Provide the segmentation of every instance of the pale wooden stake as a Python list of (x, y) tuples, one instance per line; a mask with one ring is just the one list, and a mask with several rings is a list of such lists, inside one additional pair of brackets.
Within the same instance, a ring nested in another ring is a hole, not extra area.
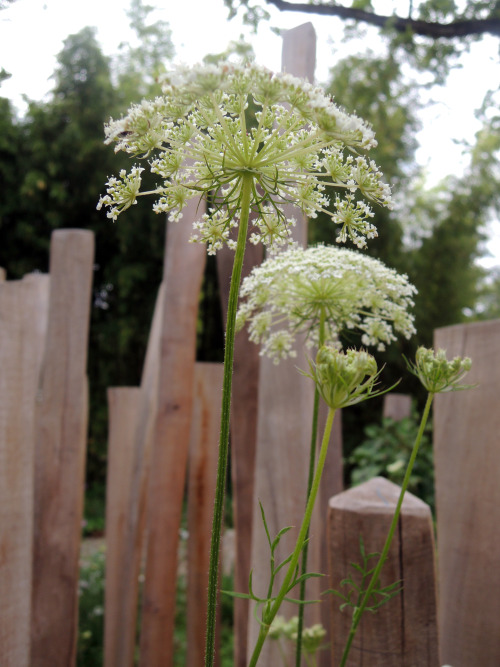
[(30, 625), (32, 569), (34, 448), (34, 406), (47, 323), (49, 276), (39, 274), (28, 277), (21, 281), (3, 282), (0, 286), (0, 549), (0, 666), (5, 667), (30, 667)]
[(87, 230), (58, 230), (53, 233), (51, 245), (49, 314), (45, 351), (43, 357), (41, 379), (37, 396), (35, 423), (36, 446), (35, 450), (34, 535), (31, 659), (31, 667), (67, 667), (75, 663), (77, 632), (79, 559), (83, 505), (88, 400), (87, 394), (86, 370), (94, 246), (94, 235)]
[(498, 388), (500, 384), (500, 320), (437, 329), (435, 333), (435, 347), (446, 349), (448, 357), (469, 356), (472, 360), (472, 369), (464, 379), (464, 383), (478, 383), (477, 388), (435, 396), (434, 412), (434, 440), (436, 483), (437, 536), (439, 573), (439, 618), (441, 638), (441, 661), (456, 667), (497, 667), (500, 663), (500, 568), (500, 535), (498, 529), (500, 521), (500, 450), (499, 446), (500, 414), (498, 407)]
[[(113, 562), (113, 580), (121, 580), (121, 585), (115, 592), (119, 597), (115, 605), (115, 614), (105, 615), (105, 667), (133, 667), (135, 651), (140, 568), (143, 551), (145, 532), (146, 494), (152, 443), (152, 437), (157, 403), (161, 330), (163, 319), (163, 308), (164, 290), (162, 282), (158, 293), (141, 380), (140, 392), (137, 397), (135, 424), (131, 437), (133, 438), (131, 471), (126, 494), (122, 499), (125, 507), (123, 531), (121, 535), (122, 543), (116, 546), (117, 554), (107, 552)], [(114, 600), (114, 593), (110, 592), (111, 599)]]
[[(406, 493), (398, 526), (381, 577), (382, 587), (401, 580), (403, 588), (401, 592), (375, 613), (365, 612), (358, 628), (347, 662), (347, 667), (439, 667), (437, 633), (437, 611), (433, 529), (430, 507), (411, 494)], [(345, 593), (347, 589), (340, 582), (351, 574), (358, 585), (361, 579), (350, 563), (361, 563), (360, 542), (362, 537), (366, 554), (382, 551), (400, 492), (400, 488), (384, 478), (377, 477), (330, 499), (328, 526), (329, 532), (331, 587)], [(331, 667), (338, 667), (351, 625), (352, 608), (340, 609), (341, 599), (331, 595), (330, 599), (333, 633)], [(375, 557), (369, 563), (373, 568), (378, 561)]]
[(383, 417), (392, 419), (398, 421), (411, 416), (411, 404), (412, 400), (410, 395), (394, 393), (389, 393), (384, 397), (383, 410)]
[(175, 616), (178, 541), (184, 491), (191, 419), (196, 343), (196, 327), (200, 289), (206, 260), (206, 248), (201, 244), (188, 242), (192, 232), (191, 222), (203, 215), (203, 204), (193, 199), (184, 210), (184, 218), (180, 224), (168, 223), (165, 257), (163, 319), (160, 347), (158, 403), (156, 414), (148, 489), (147, 549), (140, 646), (140, 667), (170, 667), (173, 663), (173, 635)]
[[(248, 578), (251, 566), (250, 558), (252, 539), (253, 500), (256, 444), (259, 371), (259, 348), (248, 340), (246, 328), (235, 336), (234, 366), (231, 408), (231, 468), (233, 512), (235, 531), (234, 591), (246, 592), (248, 588)], [(247, 600), (234, 598), (234, 667), (246, 667), (247, 635), (249, 604)], [(226, 321), (230, 282), (235, 252), (224, 246), (217, 254), (218, 277), (224, 325)], [(254, 245), (247, 242), (242, 273), (242, 279), (249, 274), (253, 267), (261, 263), (263, 255), (262, 245)], [(249, 235), (254, 231), (249, 224)]]
[(0, 267), (0, 282), (6, 280), (6, 270), (2, 267)]
[[(109, 426), (106, 492), (106, 566), (105, 593), (105, 638), (104, 642), (105, 656), (105, 665), (119, 665), (117, 653), (119, 642), (132, 643), (136, 633), (135, 625), (130, 627), (118, 625), (124, 617), (123, 606), (128, 601), (124, 592), (130, 588), (137, 589), (136, 583), (123, 578), (123, 557), (125, 545), (125, 532), (129, 519), (127, 515), (134, 460), (134, 438), (137, 426), (137, 420), (140, 403), (140, 389), (136, 387), (108, 388)], [(133, 607), (137, 609), (137, 596)]]
[(193, 416), (191, 428), (188, 471), (188, 503), (187, 518), (188, 522), (187, 577), (187, 664), (191, 667), (204, 667), (207, 600), (207, 575), (209, 568), (209, 563), (214, 497), (215, 498), (223, 373), (223, 365), (216, 363), (197, 363), (195, 368)]
[[(307, 477), (313, 406), (314, 384), (297, 373), (297, 368), (308, 369), (302, 338), (297, 345), (297, 358), (275, 365), (268, 359), (262, 357), (260, 369), (256, 465), (253, 508), (253, 533), (251, 559), (255, 591), (263, 596), (268, 589), (269, 549), (260, 514), (259, 499), (263, 504), (271, 535), (276, 535), (279, 530), (288, 525), (296, 526), (296, 530), (290, 531), (283, 539), (278, 552), (277, 562), (292, 550), (304, 512), (306, 500)], [(315, 63), (315, 35), (312, 24), (308, 23), (286, 32), (283, 44), (283, 70), (295, 75), (313, 80)], [(304, 246), (307, 242), (307, 222), (300, 212), (288, 204), (285, 209), (286, 217), (295, 217), (297, 225), (294, 229), (294, 239)], [(268, 641), (264, 646), (259, 663), (264, 667), (279, 665), (281, 658), (274, 642)], [(247, 656), (251, 656), (259, 628), (254, 619), (250, 615)], [(314, 571), (321, 569), (320, 548), (311, 547), (308, 569)], [(330, 471), (341, 458), (332, 446), (326, 466)], [(297, 606), (285, 603), (280, 613), (288, 617), (297, 614)], [(315, 596), (321, 587), (320, 583), (308, 587), (307, 597)], [(319, 620), (320, 609), (316, 607), (308, 618), (308, 623)], [(311, 543), (321, 539), (323, 531), (313, 528)], [(327, 510), (323, 504), (323, 514)]]

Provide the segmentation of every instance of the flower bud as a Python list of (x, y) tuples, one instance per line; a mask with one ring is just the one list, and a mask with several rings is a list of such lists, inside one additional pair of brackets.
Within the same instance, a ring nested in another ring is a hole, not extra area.
[(409, 368), (412, 373), (417, 376), (428, 392), (433, 393), (441, 393), (466, 389), (475, 385), (460, 385), (459, 382), (470, 369), (472, 363), (470, 358), (455, 357), (450, 361), (447, 360), (445, 350), (440, 349), (436, 352), (431, 349), (419, 347), (416, 354), (416, 365), (409, 364)]

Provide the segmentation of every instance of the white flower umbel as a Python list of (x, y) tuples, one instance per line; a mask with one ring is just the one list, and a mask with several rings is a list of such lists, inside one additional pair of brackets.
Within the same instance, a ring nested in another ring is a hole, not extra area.
[(239, 294), (245, 299), (238, 311), (237, 328), (248, 322), (250, 339), (261, 346), (261, 354), (269, 356), (278, 364), (279, 359), (294, 356), (293, 345), (297, 332), (305, 332), (310, 345), (337, 344), (339, 335), (343, 331), (356, 329), (362, 332), (362, 345), (375, 346), (380, 350), (396, 339), (396, 332), (408, 338), (415, 333), (412, 315), (409, 311), (416, 288), (408, 282), (408, 278), (387, 267), (380, 261), (354, 251), (333, 246), (319, 246), (306, 249), (293, 248), (267, 259), (244, 279)]
[[(357, 154), (376, 145), (372, 130), (356, 116), (346, 114), (319, 88), (287, 74), (276, 74), (256, 65), (221, 64), (177, 69), (163, 77), (163, 96), (131, 107), (127, 116), (106, 125), (106, 141), (142, 160), (160, 180), (152, 192), (139, 192), (141, 169), (134, 167), (129, 175), (124, 172), (108, 181), (106, 194), (100, 198), (98, 207), (108, 207), (108, 217), (114, 220), (143, 194), (156, 194), (155, 211), (168, 213), (171, 220), (178, 221), (189, 199), (210, 194), (212, 204), (208, 214), (196, 223), (193, 239), (207, 243), (210, 254), (229, 242), (229, 229), (237, 222), (244, 182), (251, 182), (250, 209), (258, 213), (251, 240), (273, 247), (290, 241), (292, 222), (286, 219), (281, 205), (291, 201), (312, 219), (321, 211), (327, 213), (338, 226), (337, 242), (345, 242), (348, 238), (359, 247), (366, 245), (366, 238), (376, 237), (376, 229), (370, 221), (374, 213), (363, 198), (391, 208), (390, 188), (383, 183), (377, 165)], [(328, 211), (330, 196), (327, 189), (333, 190), (334, 212)]]

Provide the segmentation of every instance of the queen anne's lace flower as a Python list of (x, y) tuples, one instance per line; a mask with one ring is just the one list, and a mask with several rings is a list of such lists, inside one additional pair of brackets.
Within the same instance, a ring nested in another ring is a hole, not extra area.
[[(141, 169), (134, 167), (131, 173), (109, 179), (106, 194), (99, 200), (99, 207), (108, 206), (108, 216), (114, 220), (142, 194), (157, 194), (154, 211), (168, 213), (170, 220), (178, 221), (189, 199), (211, 193), (212, 211), (197, 222), (193, 240), (208, 241), (209, 252), (214, 252), (228, 241), (228, 232), (240, 206), (243, 180), (252, 179), (251, 209), (258, 214), (252, 241), (274, 246), (291, 241), (291, 222), (285, 218), (282, 205), (291, 201), (312, 219), (321, 211), (328, 213), (339, 226), (337, 240), (342, 243), (349, 237), (359, 248), (366, 244), (365, 239), (376, 235), (376, 229), (369, 220), (374, 215), (362, 197), (385, 206), (391, 206), (390, 192), (375, 164), (358, 155), (376, 144), (371, 128), (358, 118), (344, 112), (317, 87), (287, 74), (275, 74), (255, 65), (222, 64), (176, 69), (163, 78), (163, 96), (131, 107), (127, 116), (106, 126), (106, 141), (137, 157), (148, 158), (151, 171), (161, 179), (159, 185), (151, 193), (139, 192)], [(329, 196), (326, 188), (335, 188), (335, 212), (328, 212)], [(347, 192), (346, 198), (339, 195), (342, 190)]]
[(415, 333), (412, 315), (408, 312), (413, 303), (412, 298), (417, 289), (407, 281), (406, 277), (387, 267), (380, 261), (354, 251), (331, 246), (315, 246), (306, 250), (298, 248), (288, 250), (266, 260), (243, 280), (240, 295), (244, 300), (239, 309), (237, 317), (237, 327), (241, 328), (248, 321), (250, 339), (261, 346), (261, 354), (269, 356), (277, 363), (279, 359), (294, 356), (293, 345), (297, 331), (305, 331), (309, 345), (318, 345), (322, 326), (322, 339), (325, 344), (338, 345), (338, 337), (341, 331), (356, 329), (363, 333), (361, 340), (364, 345), (374, 345), (380, 350), (395, 339), (396, 332), (408, 338)]

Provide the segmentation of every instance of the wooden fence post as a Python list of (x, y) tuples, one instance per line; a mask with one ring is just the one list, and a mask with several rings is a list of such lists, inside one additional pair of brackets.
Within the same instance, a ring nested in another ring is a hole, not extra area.
[(470, 356), (473, 365), (463, 382), (479, 384), (475, 389), (436, 396), (434, 410), (434, 437), (439, 578), (439, 610), (441, 661), (457, 667), (497, 667), (500, 663), (500, 568), (500, 534), (497, 527), (500, 522), (500, 450), (499, 446), (500, 414), (498, 407), (498, 389), (500, 385), (500, 320), (439, 328), (435, 333), (435, 347), (447, 350), (448, 356)]
[[(308, 368), (304, 352), (303, 340), (298, 341), (296, 359), (281, 362), (276, 367), (270, 359), (261, 358), (259, 390), (257, 444), (253, 507), (253, 532), (251, 558), (254, 588), (257, 594), (265, 594), (268, 585), (269, 549), (260, 514), (258, 500), (262, 502), (272, 537), (286, 525), (295, 525), (297, 529), (289, 532), (282, 540), (277, 555), (277, 560), (292, 551), (305, 508), (309, 451), (313, 405), (314, 385), (297, 372), (297, 368)], [(284, 37), (282, 66), (284, 71), (313, 81), (315, 62), (315, 34), (312, 24), (308, 23), (287, 32)], [(285, 205), (285, 216), (296, 218), (297, 224), (294, 230), (294, 239), (304, 246), (307, 242), (307, 221), (297, 209), (290, 205)], [(281, 659), (274, 642), (266, 642), (259, 663), (264, 667), (278, 665)], [(313, 542), (321, 541), (322, 531), (312, 528), (309, 570), (320, 569), (320, 548)], [(326, 477), (337, 468), (341, 470), (340, 450), (332, 445), (326, 465)], [(259, 628), (254, 619), (250, 615), (247, 654), (251, 656)], [(281, 613), (286, 616), (297, 615), (297, 606), (284, 603)], [(319, 620), (320, 610), (313, 609), (307, 622)], [(309, 586), (308, 597), (315, 595), (319, 587)], [(339, 419), (334, 430), (338, 435)]]
[[(152, 443), (152, 434), (156, 412), (158, 388), (160, 336), (163, 317), (163, 300), (164, 288), (162, 283), (158, 292), (142, 375), (140, 390), (137, 394), (137, 405), (132, 407), (134, 424), (133, 430), (125, 436), (132, 438), (132, 459), (128, 481), (121, 481), (114, 472), (108, 481), (107, 490), (112, 495), (107, 497), (107, 507), (115, 493), (113, 487), (115, 483), (127, 491), (119, 497), (123, 505), (124, 524), (122, 530), (116, 533), (107, 548), (106, 567), (105, 658), (105, 667), (133, 667), (135, 654), (139, 583), (139, 577), (145, 537), (146, 494)], [(114, 457), (112, 450), (121, 446), (120, 439), (121, 428), (118, 412), (116, 420), (110, 412), (109, 455)], [(121, 409), (122, 401), (129, 401), (119, 393), (117, 411)], [(106, 525), (106, 536), (113, 520), (107, 516)], [(109, 581), (111, 589), (108, 593), (108, 572), (111, 572)], [(108, 475), (112, 464), (108, 458)], [(107, 609), (108, 600), (112, 610)], [(121, 582), (116, 587), (113, 582)]]
[[(258, 391), (260, 358), (258, 346), (249, 341), (246, 328), (235, 336), (234, 363), (231, 408), (231, 467), (233, 514), (235, 533), (234, 591), (245, 591), (248, 587), (248, 577), (251, 566), (252, 524), (257, 422)], [(235, 597), (233, 618), (234, 628), (234, 667), (246, 667), (247, 635), (249, 612), (249, 601)], [(217, 268), (224, 326), (226, 322), (230, 282), (235, 252), (225, 247), (217, 252)], [(261, 263), (263, 255), (262, 245), (247, 243), (242, 272), (242, 278), (248, 275), (253, 267)], [(248, 238), (253, 231), (249, 224)]]
[(0, 284), (0, 576), (0, 664), (4, 667), (30, 667), (30, 638), (32, 566), (34, 453), (34, 412), (42, 352), (45, 340), (48, 307), (49, 277), (45, 275), (32, 275), (20, 281), (4, 282)]
[(213, 509), (216, 485), (223, 373), (223, 365), (219, 363), (195, 363), (193, 414), (190, 439), (188, 471), (188, 508), (187, 512), (188, 526), (187, 572), (187, 666), (192, 667), (203, 667), (204, 663), (207, 603), (207, 575), (209, 568), (209, 562)]
[[(403, 588), (401, 592), (375, 613), (365, 612), (352, 645), (347, 663), (348, 667), (367, 665), (371, 667), (438, 667), (437, 614), (433, 529), (430, 507), (411, 494), (406, 493), (398, 525), (381, 577), (382, 587), (401, 580)], [(328, 525), (329, 533), (331, 588), (346, 592), (346, 588), (339, 584), (350, 574), (359, 585), (359, 576), (350, 563), (361, 563), (360, 537), (367, 554), (382, 551), (400, 491), (399, 487), (384, 478), (377, 477), (330, 499)], [(333, 638), (331, 667), (339, 666), (351, 623), (353, 609), (347, 608), (340, 612), (341, 599), (331, 596)], [(372, 559), (369, 564), (373, 569), (378, 559)]]
[(196, 325), (200, 290), (206, 259), (206, 250), (203, 244), (188, 242), (192, 232), (191, 223), (203, 214), (202, 205), (193, 199), (185, 208), (182, 223), (168, 223), (165, 258), (163, 320), (160, 347), (158, 397), (154, 429), (154, 436), (148, 485), (147, 548), (140, 645), (140, 667), (170, 667), (173, 663), (173, 633), (174, 629), (179, 531), (183, 500), (190, 431), (196, 345)]
[(66, 229), (53, 232), (51, 245), (49, 310), (45, 351), (43, 357), (41, 378), (36, 400), (35, 431), (34, 544), (32, 614), (31, 667), (68, 667), (74, 664), (76, 656), (78, 601), (77, 597), (84, 484), (88, 399), (87, 392), (86, 369), (94, 247), (94, 237), (91, 231)]
[(394, 393), (392, 392), (385, 395), (383, 405), (383, 418), (390, 418), (395, 421), (399, 421), (403, 419), (411, 416), (411, 408), (412, 400), (410, 395)]

